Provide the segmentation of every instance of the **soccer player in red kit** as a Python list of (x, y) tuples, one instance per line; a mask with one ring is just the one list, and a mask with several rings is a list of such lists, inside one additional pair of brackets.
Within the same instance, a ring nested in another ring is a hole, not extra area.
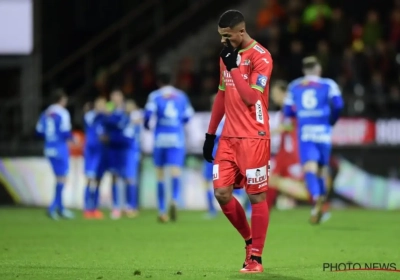
[[(279, 127), (271, 132), (271, 136), (279, 132), (281, 139), (279, 150), (274, 160), (275, 164), (272, 164), (272, 176), (278, 176), (300, 181), (303, 180), (303, 176), (302, 167), (300, 163), (295, 119), (285, 118), (282, 112), (281, 117), (281, 123)], [(274, 103), (281, 108), (283, 108), (285, 97), (286, 99), (287, 84), (283, 81), (275, 81), (271, 87), (271, 98)], [(268, 192), (267, 202), (270, 208), (275, 204), (276, 198), (278, 193), (277, 186), (270, 185)]]
[[(219, 18), (218, 31), (222, 38), (221, 43), (225, 46), (220, 54), (220, 86), (212, 110), (211, 118), (203, 149), (203, 157), (210, 162), (214, 161), (213, 170), (213, 178), (214, 194), (221, 207), (224, 214), (245, 240), (246, 256), (241, 273), (262, 273), (263, 269), (261, 258), (264, 246), (269, 220), (269, 211), (266, 199), (266, 193), (268, 186), (270, 151), (270, 140), (268, 108), (268, 98), (269, 84), (273, 63), (270, 53), (247, 34), (243, 15), (237, 10), (228, 10)], [(237, 199), (232, 196), (233, 188), (245, 187), (247, 194), (252, 205), (251, 228), (247, 221), (245, 211)], [(214, 160), (212, 153), (217, 127), (225, 113), (225, 123)]]

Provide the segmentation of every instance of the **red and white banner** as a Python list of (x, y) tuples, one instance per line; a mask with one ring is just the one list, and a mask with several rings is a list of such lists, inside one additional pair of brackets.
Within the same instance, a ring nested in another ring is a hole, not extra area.
[(334, 127), (333, 132), (332, 140), (334, 145), (361, 145), (370, 144), (375, 142), (375, 123), (369, 120), (361, 118), (341, 118)]

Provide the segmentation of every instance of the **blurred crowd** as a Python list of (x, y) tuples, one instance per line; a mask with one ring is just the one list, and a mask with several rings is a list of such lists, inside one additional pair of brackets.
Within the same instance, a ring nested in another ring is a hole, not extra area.
[[(324, 76), (334, 79), (341, 86), (346, 102), (346, 114), (352, 116), (387, 117), (400, 116), (400, 0), (394, 0), (392, 5), (387, 5), (386, 11), (371, 9), (360, 9), (360, 14), (355, 17), (339, 7), (335, 6), (335, 1), (315, 0), (263, 0), (259, 2), (258, 15), (246, 19), (249, 34), (270, 50), (274, 60), (273, 79), (283, 79), (289, 81), (302, 75), (300, 62), (305, 55), (315, 54), (323, 65)], [(200, 111), (209, 109), (209, 96), (216, 92), (219, 77), (218, 56), (221, 46), (217, 39), (215, 45), (206, 47), (201, 58), (183, 57), (176, 68), (175, 85), (187, 92), (195, 109)], [(155, 79), (156, 70), (151, 55), (143, 53), (134, 64), (128, 66), (118, 78), (124, 92), (135, 99), (141, 106), (145, 103), (148, 93), (156, 88)], [(115, 77), (110, 77), (106, 69), (99, 69), (96, 81), (90, 95), (107, 94), (111, 84), (115, 82)], [(200, 61), (200, 65), (195, 64)]]

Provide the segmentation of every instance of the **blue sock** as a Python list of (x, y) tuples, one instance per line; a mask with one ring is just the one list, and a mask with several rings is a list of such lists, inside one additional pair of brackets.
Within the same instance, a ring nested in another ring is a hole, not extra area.
[(55, 189), (55, 193), (53, 201), (48, 210), (50, 211), (48, 212), (53, 212), (57, 210), (61, 212), (64, 209), (62, 201), (62, 192), (64, 187), (64, 183), (57, 182), (56, 185)]
[(127, 206), (132, 210), (137, 210), (137, 189), (135, 184), (127, 184), (126, 189), (126, 196)]
[(84, 209), (85, 211), (89, 211), (93, 209), (92, 192), (90, 185), (88, 184), (85, 189), (84, 198)]
[(180, 178), (176, 177), (173, 177), (172, 180), (172, 198), (173, 202), (177, 203), (179, 198), (180, 184)]
[(53, 212), (57, 210), (57, 185), (56, 188), (54, 191), (55, 193), (54, 192), (54, 197), (52, 202), (48, 208), (49, 213), (50, 212)]
[(213, 190), (209, 188), (207, 191), (207, 197), (208, 207), (209, 213), (213, 215), (214, 214), (216, 213), (216, 210), (214, 206), (214, 197)]
[(165, 196), (165, 187), (164, 182), (160, 182), (160, 180), (157, 184), (157, 194), (158, 202), (159, 214), (164, 214), (166, 213)]
[(326, 195), (327, 191), (326, 187), (326, 183), (325, 178), (319, 177), (318, 176), (318, 180), (320, 192), (321, 195)]
[(318, 177), (317, 176), (315, 173), (307, 172), (305, 174), (305, 179), (308, 190), (314, 202), (316, 200), (314, 199), (318, 197), (321, 195)]
[(119, 196), (118, 187), (116, 183), (112, 185), (112, 197), (113, 205), (113, 209), (118, 209), (120, 208), (119, 201)]
[(99, 208), (100, 189), (98, 185), (94, 190), (92, 194), (93, 198), (92, 196), (93, 209), (96, 210)]

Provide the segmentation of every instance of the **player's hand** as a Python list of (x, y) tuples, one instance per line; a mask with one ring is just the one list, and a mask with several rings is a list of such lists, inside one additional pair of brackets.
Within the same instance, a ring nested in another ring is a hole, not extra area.
[(223, 48), (220, 54), (220, 56), (224, 63), (228, 71), (230, 71), (234, 68), (236, 68), (238, 67), (237, 62), (237, 58), (239, 49), (234, 49), (229, 39), (227, 39), (226, 42), (227, 45)]
[(206, 133), (205, 141), (203, 147), (203, 156), (206, 161), (211, 163), (214, 159), (212, 155), (214, 146), (215, 138), (216, 140), (216, 135), (214, 135)]

